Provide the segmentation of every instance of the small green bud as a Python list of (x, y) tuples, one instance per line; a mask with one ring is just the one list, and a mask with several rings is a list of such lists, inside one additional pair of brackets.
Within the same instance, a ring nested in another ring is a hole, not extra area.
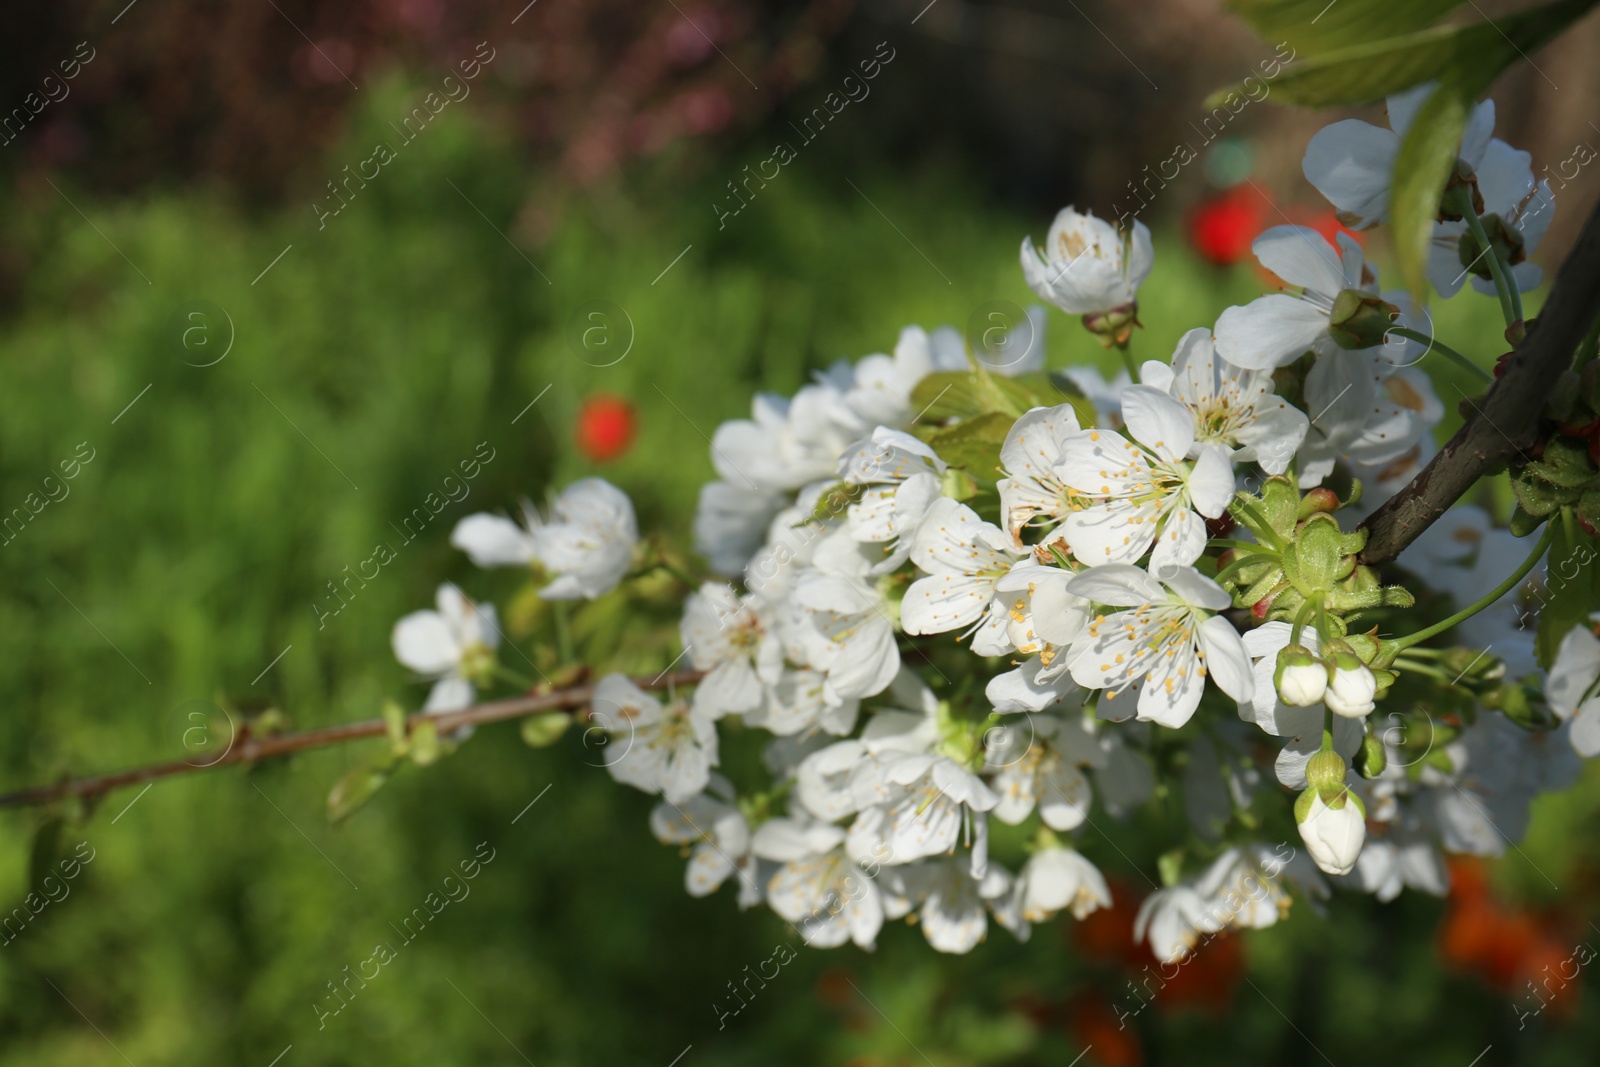
[(1347, 771), (1345, 760), (1333, 749), (1331, 733), (1324, 731), (1322, 748), (1309, 759), (1306, 770), (1308, 785), (1331, 802), (1331, 798), (1343, 789)]
[(1332, 513), (1340, 508), (1340, 502), (1336, 493), (1325, 487), (1319, 487), (1306, 493), (1301, 501), (1298, 518), (1305, 519), (1316, 513)]
[(1481, 216), (1485, 206), (1477, 184), (1476, 175), (1464, 161), (1457, 159), (1455, 167), (1442, 196), (1438, 216), (1438, 221), (1461, 221), (1468, 212)]
[(1083, 324), (1087, 330), (1098, 337), (1105, 348), (1126, 345), (1135, 326), (1140, 325), (1137, 318), (1138, 311), (1137, 300), (1129, 303), (1106, 311), (1087, 314), (1082, 317)]
[[(1525, 260), (1526, 256), (1524, 240), (1520, 232), (1508, 224), (1497, 214), (1489, 214), (1480, 220), (1495, 252), (1503, 263), (1516, 264)], [(1458, 250), (1460, 262), (1464, 269), (1486, 280), (1492, 280), (1493, 274), (1482, 246), (1470, 229), (1460, 235)]]
[(1339, 347), (1355, 350), (1370, 348), (1384, 343), (1388, 332), (1399, 318), (1399, 309), (1376, 295), (1346, 288), (1337, 295), (1330, 313), (1330, 334)]
[(1362, 747), (1355, 756), (1355, 769), (1366, 779), (1376, 779), (1383, 773), (1387, 765), (1386, 747), (1378, 737), (1369, 733), (1363, 739)]
[(1181, 880), (1184, 854), (1182, 849), (1174, 849), (1160, 855), (1158, 859), (1158, 870), (1163, 886), (1170, 887), (1178, 884)]
[(1336, 582), (1349, 574), (1350, 565), (1343, 550), (1343, 535), (1336, 520), (1324, 513), (1316, 513), (1302, 523), (1299, 533), (1284, 553), (1285, 573), (1298, 591), (1307, 598), (1330, 591)]

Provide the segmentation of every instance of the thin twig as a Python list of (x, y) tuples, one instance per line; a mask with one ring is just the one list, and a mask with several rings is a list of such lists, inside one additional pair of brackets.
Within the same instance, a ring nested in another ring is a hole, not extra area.
[[(387, 724), (382, 718), (287, 734), (242, 738), (219, 758), (205, 764), (179, 761), (148, 765), (90, 778), (69, 779), (52, 785), (34, 787), (0, 796), (0, 808), (43, 804), (69, 797), (97, 798), (113, 790), (161, 778), (233, 765), (255, 763), (329, 745), (386, 736)], [(595, 685), (582, 685), (546, 693), (525, 695), (486, 703), (446, 713), (409, 715), (407, 732), (424, 722), (432, 722), (443, 735), (462, 727), (524, 717), (534, 713), (582, 708), (592, 701)], [(657, 676), (632, 679), (642, 690), (692, 685), (701, 679), (703, 671), (687, 670)]]
[(1600, 209), (1597, 205), (1557, 275), (1548, 298), (1521, 345), (1517, 346), (1483, 402), (1417, 477), (1382, 506), (1363, 524), (1370, 536), (1360, 561), (1370, 565), (1393, 559), (1496, 465), (1522, 456), (1537, 443), (1541, 414), (1559, 378), (1570, 366), (1576, 350), (1600, 308)]

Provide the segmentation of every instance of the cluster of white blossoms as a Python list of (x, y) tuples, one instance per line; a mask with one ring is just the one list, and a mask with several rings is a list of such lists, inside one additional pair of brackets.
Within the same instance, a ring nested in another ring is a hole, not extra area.
[[(742, 908), (765, 903), (813, 946), (873, 945), (885, 920), (914, 917), (934, 949), (965, 953), (985, 936), (990, 918), (1019, 938), (1059, 911), (1081, 917), (1111, 902), (1107, 879), (1075, 842), (1094, 819), (1123, 819), (1159, 790), (1180, 795), (1189, 830), (1160, 864), (1164, 887), (1144, 902), (1137, 929), (1162, 959), (1179, 958), (1217, 930), (1274, 924), (1295, 896), (1326, 897), (1331, 885), (1390, 899), (1403, 888), (1445, 894), (1444, 851), (1497, 854), (1526, 827), (1531, 798), (1572, 780), (1578, 757), (1600, 751), (1600, 638), (1578, 626), (1562, 641), (1543, 721), (1509, 696), (1545, 689), (1515, 595), (1418, 634), (1405, 611), (1421, 600), (1434, 619), (1490, 590), (1511, 570), (1510, 535), (1477, 509), (1458, 507), (1403, 557), (1404, 589), (1357, 562), (1365, 536), (1354, 523), (1421, 469), (1443, 410), (1425, 370), (1432, 345), (1410, 300), (1383, 290), (1355, 240), (1282, 225), (1260, 235), (1254, 252), (1285, 286), (1183, 335), (1172, 354), (1110, 382), (1085, 369), (1051, 375), (1044, 366), (1043, 312), (1030, 313), (1027, 350), (997, 365), (952, 329), (905, 328), (892, 352), (833, 365), (791, 398), (759, 394), (749, 417), (719, 427), (695, 521), (697, 549), (717, 578), (687, 590), (679, 633), (698, 683), (658, 695), (615, 673), (597, 683), (591, 709), (613, 778), (662, 798), (650, 821), (659, 839), (686, 848), (688, 891), (703, 896), (732, 879)], [(471, 515), (452, 538), (479, 566), (534, 565), (549, 599), (598, 598), (644, 562), (627, 497), (594, 478), (563, 492), (546, 518)], [(1554, 203), (1522, 154), (1491, 138), (1493, 104), (1481, 105), (1461, 149), (1455, 200), (1477, 214), (1438, 222), (1435, 282), (1442, 296), (1492, 277), (1482, 259), (1498, 255), (1517, 286), (1538, 281), (1525, 257), (1547, 229)], [(1153, 255), (1150, 235), (1066, 208), (1040, 248), (1023, 241), (1022, 271), (1033, 292), (1126, 352)], [(493, 668), (496, 616), (445, 585), (437, 612), (407, 616), (394, 631), (400, 661), (436, 683), (428, 708), (463, 707)], [(1420, 102), (1411, 92), (1390, 101), (1391, 130), (1345, 120), (1313, 138), (1304, 171), (1355, 228), (1384, 221), (1398, 138)], [(718, 770), (724, 735), (764, 737), (763, 779), (735, 782)], [(1468, 648), (1425, 647), (1421, 641), (1447, 630)]]

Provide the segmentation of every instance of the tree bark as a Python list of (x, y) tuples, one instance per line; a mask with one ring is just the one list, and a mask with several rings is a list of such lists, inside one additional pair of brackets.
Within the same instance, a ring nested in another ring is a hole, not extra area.
[(1600, 209), (1599, 205), (1587, 221), (1568, 259), (1562, 264), (1548, 298), (1521, 345), (1515, 349), (1481, 405), (1466, 401), (1474, 407), (1466, 422), (1417, 477), (1370, 516), (1363, 526), (1370, 534), (1360, 562), (1371, 565), (1394, 559), (1495, 465), (1520, 456), (1537, 443), (1541, 412), (1559, 377), (1570, 367), (1573, 354), (1600, 310)]

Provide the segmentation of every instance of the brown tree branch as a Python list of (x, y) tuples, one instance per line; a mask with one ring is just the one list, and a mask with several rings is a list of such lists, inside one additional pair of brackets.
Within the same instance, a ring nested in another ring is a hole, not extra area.
[(1569, 368), (1574, 352), (1600, 309), (1600, 209), (1597, 205), (1557, 276), (1548, 298), (1521, 345), (1515, 349), (1481, 406), (1474, 404), (1473, 414), (1416, 478), (1369, 517), (1363, 525), (1370, 535), (1360, 562), (1371, 565), (1394, 559), (1495, 465), (1520, 455), (1537, 443), (1541, 412), (1559, 377)]
[[(381, 718), (294, 733), (237, 739), (223, 755), (209, 762), (177, 761), (150, 765), (90, 778), (69, 779), (52, 785), (34, 787), (0, 796), (0, 808), (43, 804), (69, 797), (97, 798), (115, 789), (175, 775), (233, 765), (249, 764), (338, 743), (386, 736), (388, 726)], [(541, 694), (532, 694), (476, 705), (448, 713), (410, 715), (407, 722), (408, 732), (423, 721), (433, 722), (441, 735), (465, 726), (496, 722), (542, 712), (581, 708), (591, 702), (595, 686), (583, 685)], [(692, 685), (702, 679), (704, 671), (685, 670), (632, 681), (643, 690)]]

